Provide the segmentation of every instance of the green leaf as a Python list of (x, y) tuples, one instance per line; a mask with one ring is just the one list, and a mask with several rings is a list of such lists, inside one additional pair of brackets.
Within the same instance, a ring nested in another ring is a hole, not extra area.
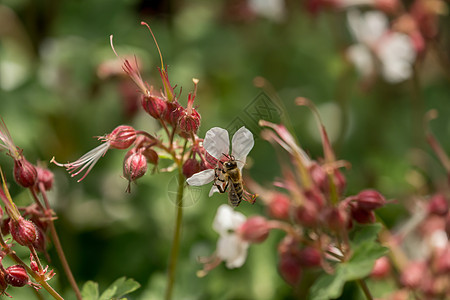
[(99, 298), (99, 296), (98, 283), (91, 281), (87, 281), (83, 286), (81, 292), (83, 300), (98, 300)]
[(126, 279), (125, 277), (121, 277), (112, 283), (102, 294), (99, 300), (103, 300), (118, 299), (121, 297), (134, 291), (140, 287), (139, 283), (133, 279)]
[(335, 273), (331, 275), (329, 274), (325, 274), (319, 277), (311, 288), (310, 290), (309, 299), (318, 300), (332, 299), (339, 297), (342, 293), (343, 288), (346, 282), (364, 278), (369, 275), (373, 267), (375, 260), (384, 255), (388, 252), (388, 249), (380, 245), (376, 240), (378, 232), (381, 228), (381, 224), (372, 224), (370, 225), (359, 227), (353, 236), (352, 244), (353, 254), (349, 260), (336, 266)]

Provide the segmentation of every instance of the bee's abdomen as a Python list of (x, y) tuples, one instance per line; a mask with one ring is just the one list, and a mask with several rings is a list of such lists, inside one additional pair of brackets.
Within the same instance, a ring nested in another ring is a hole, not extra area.
[(229, 199), (232, 206), (238, 206), (242, 200), (243, 194), (243, 188), (242, 184), (238, 183), (233, 183), (233, 185), (234, 189), (231, 190)]

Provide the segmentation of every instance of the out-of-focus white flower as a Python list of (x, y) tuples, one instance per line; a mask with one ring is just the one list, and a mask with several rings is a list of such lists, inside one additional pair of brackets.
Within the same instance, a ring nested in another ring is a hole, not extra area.
[(252, 11), (257, 14), (272, 20), (278, 22), (283, 20), (285, 16), (285, 4), (284, 0), (249, 0), (248, 3), (249, 6)]
[(217, 213), (213, 222), (213, 228), (220, 236), (217, 245), (216, 253), (217, 257), (226, 262), (226, 268), (238, 268), (242, 266), (246, 260), (249, 243), (241, 238), (235, 231), (246, 221), (246, 217), (241, 213), (233, 210), (229, 205), (224, 204), (218, 207)]
[[(208, 153), (218, 161), (220, 161), (223, 155), (228, 155), (230, 152), (229, 136), (226, 130), (218, 127), (214, 127), (207, 131), (205, 138), (203, 142), (203, 146)], [(254, 143), (253, 134), (243, 126), (233, 135), (232, 144), (231, 156), (233, 156), (237, 163), (239, 169), (241, 172), (244, 165), (245, 165), (246, 157), (253, 147)], [(215, 169), (208, 169), (195, 174), (186, 180), (188, 184), (194, 186), (199, 186), (207, 184), (215, 179)], [(210, 191), (209, 196), (218, 191), (217, 187), (213, 185)]]
[(416, 57), (416, 54), (412, 40), (408, 35), (391, 31), (388, 26), (388, 19), (384, 14), (378, 11), (370, 11), (363, 14), (355, 10), (348, 11), (347, 18), (350, 31), (358, 43), (349, 47), (347, 51), (347, 55), (362, 76), (368, 76), (374, 72), (376, 63), (375, 57), (380, 61), (381, 73), (387, 82), (393, 83), (397, 83), (408, 79), (412, 74), (413, 70), (412, 66)]

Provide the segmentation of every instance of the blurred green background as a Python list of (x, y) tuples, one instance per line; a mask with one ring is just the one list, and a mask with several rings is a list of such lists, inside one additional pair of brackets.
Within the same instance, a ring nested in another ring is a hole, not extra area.
[[(415, 89), (411, 79), (393, 86), (378, 79), (370, 88), (362, 88), (357, 73), (345, 60), (344, 51), (352, 42), (347, 29), (344, 12), (323, 13), (315, 17), (308, 15), (301, 1), (286, 1), (286, 12), (280, 21), (239, 9), (244, 1), (149, 1), (127, 0), (64, 1), (0, 0), (0, 111), (16, 143), (31, 162), (42, 161), (48, 164), (53, 155), (60, 162), (72, 161), (99, 144), (93, 137), (110, 132), (119, 124), (129, 124), (139, 129), (154, 132), (158, 129), (154, 121), (137, 106), (135, 88), (129, 79), (121, 75), (105, 76), (100, 67), (120, 63), (110, 48), (109, 37), (113, 33), (115, 47), (120, 56), (137, 55), (144, 78), (158, 89), (162, 85), (156, 68), (160, 65), (158, 53), (148, 30), (139, 23), (148, 21), (155, 34), (167, 65), (171, 82), (183, 88), (180, 101), (184, 106), (187, 94), (193, 89), (192, 78), (200, 79), (196, 101), (202, 120), (199, 137), (214, 125), (231, 129), (237, 124), (244, 124), (257, 136), (259, 129), (249, 112), (261, 96), (275, 97), (252, 84), (255, 77), (262, 76), (272, 85), (281, 102), (272, 102), (278, 113), (269, 116), (269, 122), (288, 121), (303, 148), (314, 158), (322, 156), (321, 144), (312, 114), (305, 108), (294, 106), (294, 99), (299, 96), (310, 98), (318, 106), (339, 158), (347, 161), (353, 166), (345, 172), (348, 182), (347, 195), (353, 194), (364, 188), (377, 188), (390, 199), (398, 199), (398, 203), (381, 210), (380, 215), (389, 226), (395, 226), (405, 215), (410, 195), (424, 195), (439, 190), (445, 178), (445, 172), (424, 140), (423, 115), (429, 108), (436, 108), (441, 116), (430, 125), (444, 147), (450, 153), (450, 85), (434, 55), (427, 55), (419, 67), (420, 90)], [(160, 299), (165, 287), (165, 275), (173, 230), (175, 206), (169, 195), (176, 187), (175, 173), (149, 173), (133, 185), (131, 194), (125, 194), (126, 181), (121, 178), (124, 151), (110, 150), (81, 184), (60, 168), (49, 166), (57, 178), (51, 199), (58, 218), (56, 226), (76, 279), (81, 284), (88, 280), (98, 281), (102, 290), (118, 277), (125, 276), (136, 279), (143, 286), (130, 299)], [(264, 244), (251, 246), (247, 262), (241, 269), (228, 270), (222, 265), (203, 278), (196, 278), (196, 271), (202, 268), (196, 257), (213, 254), (217, 237), (211, 226), (217, 207), (226, 201), (226, 195), (216, 195), (208, 199), (206, 188), (191, 190), (196, 201), (185, 209), (182, 243), (176, 282), (175, 299), (291, 299), (293, 290), (278, 276), (276, 246), (283, 234), (274, 231)], [(248, 173), (261, 184), (269, 185), (280, 174), (275, 152), (269, 144), (257, 137)], [(12, 195), (18, 203), (29, 203), (31, 196), (12, 182), (12, 159), (1, 154), (0, 163), (7, 176)], [(58, 275), (50, 282), (65, 295), (70, 295), (70, 288), (57, 259), (53, 260)], [(441, 40), (445, 54), (449, 53), (449, 17), (441, 17)], [(258, 202), (252, 206), (244, 202), (238, 209), (247, 215), (263, 213), (264, 207)], [(16, 299), (28, 299), (29, 290), (9, 288), (8, 292)], [(49, 247), (50, 256), (57, 258), (54, 249)]]

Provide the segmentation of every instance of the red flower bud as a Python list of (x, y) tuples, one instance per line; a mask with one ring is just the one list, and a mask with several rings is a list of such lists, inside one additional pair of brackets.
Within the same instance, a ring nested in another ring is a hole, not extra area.
[(36, 240), (38, 234), (34, 223), (21, 217), (17, 220), (11, 219), (9, 223), (10, 232), (14, 240), (19, 244), (23, 246), (31, 246)]
[(285, 255), (281, 255), (280, 260), (278, 264), (278, 268), (281, 275), (284, 280), (289, 284), (293, 286), (295, 286), (299, 283), (301, 279), (302, 271), (298, 257), (294, 256), (290, 254), (283, 254)]
[(306, 267), (315, 267), (320, 265), (321, 261), (321, 256), (320, 251), (315, 248), (311, 247), (305, 247), (304, 249), (300, 250), (299, 257), (299, 261), (301, 266)]
[(54, 174), (49, 170), (46, 168), (38, 167), (36, 168), (37, 172), (37, 184), (42, 183), (43, 183), (44, 189), (47, 191), (51, 189), (53, 185), (54, 179)]
[(35, 249), (40, 252), (45, 252), (46, 248), (46, 237), (44, 232), (40, 227), (36, 226), (36, 230), (37, 236), (35, 240), (32, 244)]
[(282, 193), (280, 193), (276, 192), (272, 198), (268, 205), (268, 212), (271, 217), (280, 219), (285, 220), (289, 219), (290, 213), (290, 200), (288, 196)]
[(374, 212), (372, 210), (368, 210), (362, 209), (358, 207), (354, 206), (352, 206), (351, 213), (352, 218), (358, 222), (362, 224), (374, 223), (376, 220)]
[(428, 204), (428, 212), (431, 214), (435, 214), (441, 216), (445, 216), (449, 210), (448, 202), (447, 201), (444, 195), (440, 194), (435, 194), (430, 200)]
[(316, 205), (307, 201), (306, 201), (303, 206), (298, 207), (295, 212), (295, 217), (297, 222), (302, 225), (309, 227), (313, 227), (316, 226), (319, 220), (319, 213), (318, 209)]
[(450, 274), (450, 244), (447, 244), (446, 248), (442, 249), (437, 255), (435, 263), (436, 271), (441, 274)]
[(339, 232), (346, 228), (347, 228), (348, 222), (348, 214), (343, 207), (330, 207), (325, 210), (323, 214), (323, 221), (326, 226), (330, 229), (336, 232)]
[(183, 174), (186, 178), (190, 178), (192, 175), (201, 171), (201, 164), (197, 160), (193, 158), (188, 158), (184, 163), (182, 169)]
[(141, 102), (142, 106), (146, 112), (154, 118), (158, 120), (163, 118), (167, 109), (167, 102), (163, 99), (161, 97), (155, 96), (143, 96)]
[(364, 190), (359, 193), (356, 197), (357, 204), (358, 208), (365, 210), (373, 210), (385, 205), (386, 201), (384, 197), (378, 191), (367, 189), (369, 190)]
[(381, 279), (385, 278), (389, 275), (391, 268), (389, 260), (386, 256), (384, 256), (376, 260), (374, 266), (370, 275), (372, 278)]
[(248, 218), (239, 228), (238, 231), (243, 240), (253, 243), (260, 243), (266, 240), (269, 234), (270, 229), (268, 221), (264, 217), (258, 216)]
[(201, 117), (199, 113), (193, 108), (192, 109), (190, 114), (189, 114), (187, 109), (183, 110), (180, 117), (179, 122), (179, 127), (182, 133), (190, 134), (191, 133), (196, 134), (200, 125)]
[(134, 128), (130, 126), (124, 125), (122, 125), (117, 127), (110, 133), (104, 138), (110, 142), (110, 146), (111, 148), (120, 149), (126, 149), (128, 148), (135, 142), (136, 138), (136, 132)]
[(20, 265), (14, 265), (7, 268), (6, 271), (5, 277), (5, 281), (12, 286), (17, 287), (22, 287), (28, 284), (29, 282), (29, 278), (26, 270), (24, 266)]
[(164, 115), (164, 120), (174, 127), (176, 127), (178, 124), (183, 112), (183, 108), (176, 100), (172, 102), (166, 102), (167, 108)]
[(144, 155), (147, 160), (147, 162), (153, 164), (153, 165), (157, 165), (159, 160), (159, 158), (158, 154), (155, 150), (148, 148), (146, 148), (142, 150), (142, 155)]
[[(123, 166), (123, 176), (131, 182), (136, 180), (146, 174), (147, 168), (147, 162), (146, 158), (142, 153), (142, 151), (136, 151), (135, 149), (131, 149), (126, 155), (124, 159)], [(126, 191), (129, 192), (130, 190), (130, 183)]]
[(21, 186), (25, 188), (27, 188), (31, 187), (35, 184), (38, 175), (35, 166), (29, 162), (23, 157), (20, 158), (14, 161), (14, 178), (17, 183)]

